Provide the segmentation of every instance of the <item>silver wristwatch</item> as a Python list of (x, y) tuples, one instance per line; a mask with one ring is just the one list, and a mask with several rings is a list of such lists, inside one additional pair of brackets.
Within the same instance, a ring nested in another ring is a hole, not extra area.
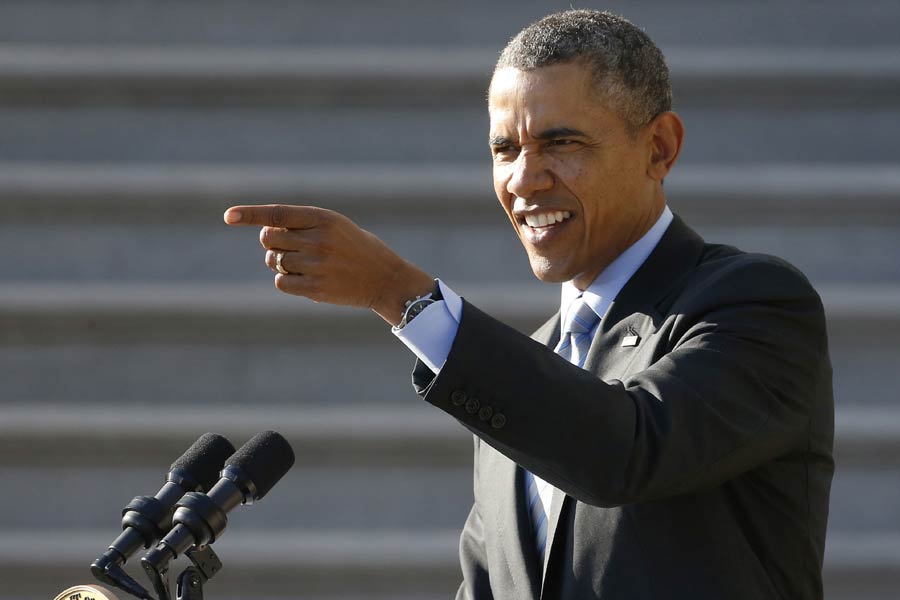
[(400, 322), (395, 329), (402, 329), (427, 307), (435, 302), (443, 299), (440, 290), (440, 286), (437, 280), (435, 280), (435, 287), (433, 291), (425, 295), (417, 297), (406, 302), (403, 316)]

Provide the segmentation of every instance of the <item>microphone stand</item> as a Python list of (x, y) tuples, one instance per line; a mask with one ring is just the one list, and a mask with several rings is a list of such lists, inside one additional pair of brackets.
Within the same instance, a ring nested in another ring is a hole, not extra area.
[(222, 563), (210, 545), (206, 545), (201, 548), (194, 546), (185, 553), (194, 565), (186, 568), (178, 577), (176, 583), (176, 600), (203, 600), (203, 585), (222, 569)]
[[(203, 585), (222, 569), (222, 563), (210, 545), (199, 547), (193, 546), (184, 553), (194, 565), (186, 568), (178, 576), (176, 580), (176, 600), (203, 600)], [(171, 600), (168, 563), (160, 569), (148, 562), (143, 562), (144, 569), (150, 579), (157, 594), (158, 600)]]

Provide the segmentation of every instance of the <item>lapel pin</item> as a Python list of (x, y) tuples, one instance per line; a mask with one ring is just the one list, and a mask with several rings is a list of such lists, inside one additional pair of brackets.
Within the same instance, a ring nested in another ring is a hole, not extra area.
[(622, 339), (621, 347), (634, 347), (638, 345), (640, 341), (640, 337), (635, 329), (630, 325), (627, 330), (627, 335)]

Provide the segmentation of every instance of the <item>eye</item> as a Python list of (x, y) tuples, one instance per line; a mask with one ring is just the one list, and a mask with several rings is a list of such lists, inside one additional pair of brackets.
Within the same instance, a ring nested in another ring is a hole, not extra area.
[(501, 144), (492, 146), (492, 151), (493, 155), (499, 157), (512, 155), (518, 152), (518, 148), (511, 144)]
[(549, 142), (549, 146), (564, 146), (576, 144), (575, 140), (567, 139), (554, 139)]

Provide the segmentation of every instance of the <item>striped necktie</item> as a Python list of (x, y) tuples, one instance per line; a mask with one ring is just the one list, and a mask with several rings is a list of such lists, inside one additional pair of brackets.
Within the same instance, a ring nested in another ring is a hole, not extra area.
[[(559, 354), (577, 366), (583, 367), (592, 339), (591, 333), (601, 318), (585, 302), (581, 295), (573, 301), (568, 310), (561, 331), (560, 341), (555, 350)], [(547, 515), (540, 497), (540, 491), (550, 485), (523, 468), (529, 513), (533, 526), (538, 557), (542, 565), (543, 563), (547, 539)]]
[(577, 366), (583, 367), (592, 339), (591, 333), (600, 318), (584, 300), (581, 295), (572, 302), (567, 312), (565, 322), (563, 323), (560, 341), (555, 350), (559, 354)]

